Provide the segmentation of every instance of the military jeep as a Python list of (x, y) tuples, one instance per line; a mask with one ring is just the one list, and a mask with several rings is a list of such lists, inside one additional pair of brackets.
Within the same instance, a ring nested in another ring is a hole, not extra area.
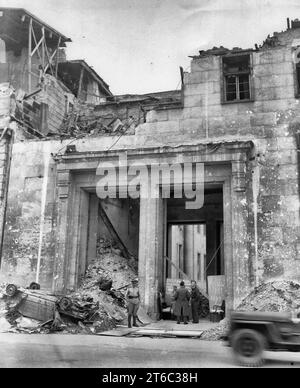
[(229, 344), (232, 348), (236, 359), (239, 364), (246, 366), (260, 366), (264, 360), (264, 351), (300, 351), (300, 320), (298, 314), (298, 318), (292, 318), (292, 313), (274, 312), (246, 312), (232, 311), (230, 318), (230, 328), (228, 334), (228, 338)]

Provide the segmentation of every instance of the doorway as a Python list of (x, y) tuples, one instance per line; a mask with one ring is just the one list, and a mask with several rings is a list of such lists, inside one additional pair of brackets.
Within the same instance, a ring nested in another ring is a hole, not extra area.
[(191, 280), (196, 280), (198, 286), (200, 290), (204, 295), (208, 295), (208, 276), (210, 281), (216, 277), (224, 277), (225, 273), (224, 237), (223, 218), (223, 185), (212, 185), (205, 188), (204, 201), (203, 208), (190, 210), (185, 209), (185, 199), (171, 198), (166, 200), (166, 235), (165, 254), (166, 258), (164, 272), (165, 284), (164, 291), (166, 295), (171, 293), (174, 285), (178, 286), (183, 278), (188, 288)]

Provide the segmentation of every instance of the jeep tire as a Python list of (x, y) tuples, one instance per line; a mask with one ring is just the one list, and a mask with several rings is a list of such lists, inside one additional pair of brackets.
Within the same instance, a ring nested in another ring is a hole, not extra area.
[(231, 344), (236, 359), (239, 364), (244, 366), (257, 367), (263, 364), (263, 354), (266, 347), (266, 341), (263, 335), (257, 331), (249, 329), (240, 329), (233, 333), (231, 340)]

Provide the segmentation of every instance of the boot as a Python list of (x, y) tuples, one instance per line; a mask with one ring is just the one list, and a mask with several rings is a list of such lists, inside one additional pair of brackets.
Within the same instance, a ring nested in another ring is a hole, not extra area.
[(131, 315), (129, 315), (128, 318), (128, 328), (129, 328), (133, 327), (131, 325)]
[(136, 320), (136, 316), (133, 316), (133, 325), (134, 327), (138, 327)]

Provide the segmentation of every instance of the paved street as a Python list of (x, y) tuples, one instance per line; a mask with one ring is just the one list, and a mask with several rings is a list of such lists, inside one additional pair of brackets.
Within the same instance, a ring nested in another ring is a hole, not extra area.
[[(142, 337), (137, 338), (72, 335), (32, 335), (10, 334), (0, 334), (0, 368), (14, 367), (25, 368), (35, 367), (60, 368), (88, 367), (97, 368), (166, 368), (170, 367), (195, 368), (208, 368), (212, 367), (225, 368), (238, 367), (232, 358), (231, 350), (221, 342), (212, 342), (193, 339), (156, 338)], [(300, 353), (273, 353), (267, 352), (268, 359), (264, 367), (282, 368), (291, 367), (300, 367)]]

